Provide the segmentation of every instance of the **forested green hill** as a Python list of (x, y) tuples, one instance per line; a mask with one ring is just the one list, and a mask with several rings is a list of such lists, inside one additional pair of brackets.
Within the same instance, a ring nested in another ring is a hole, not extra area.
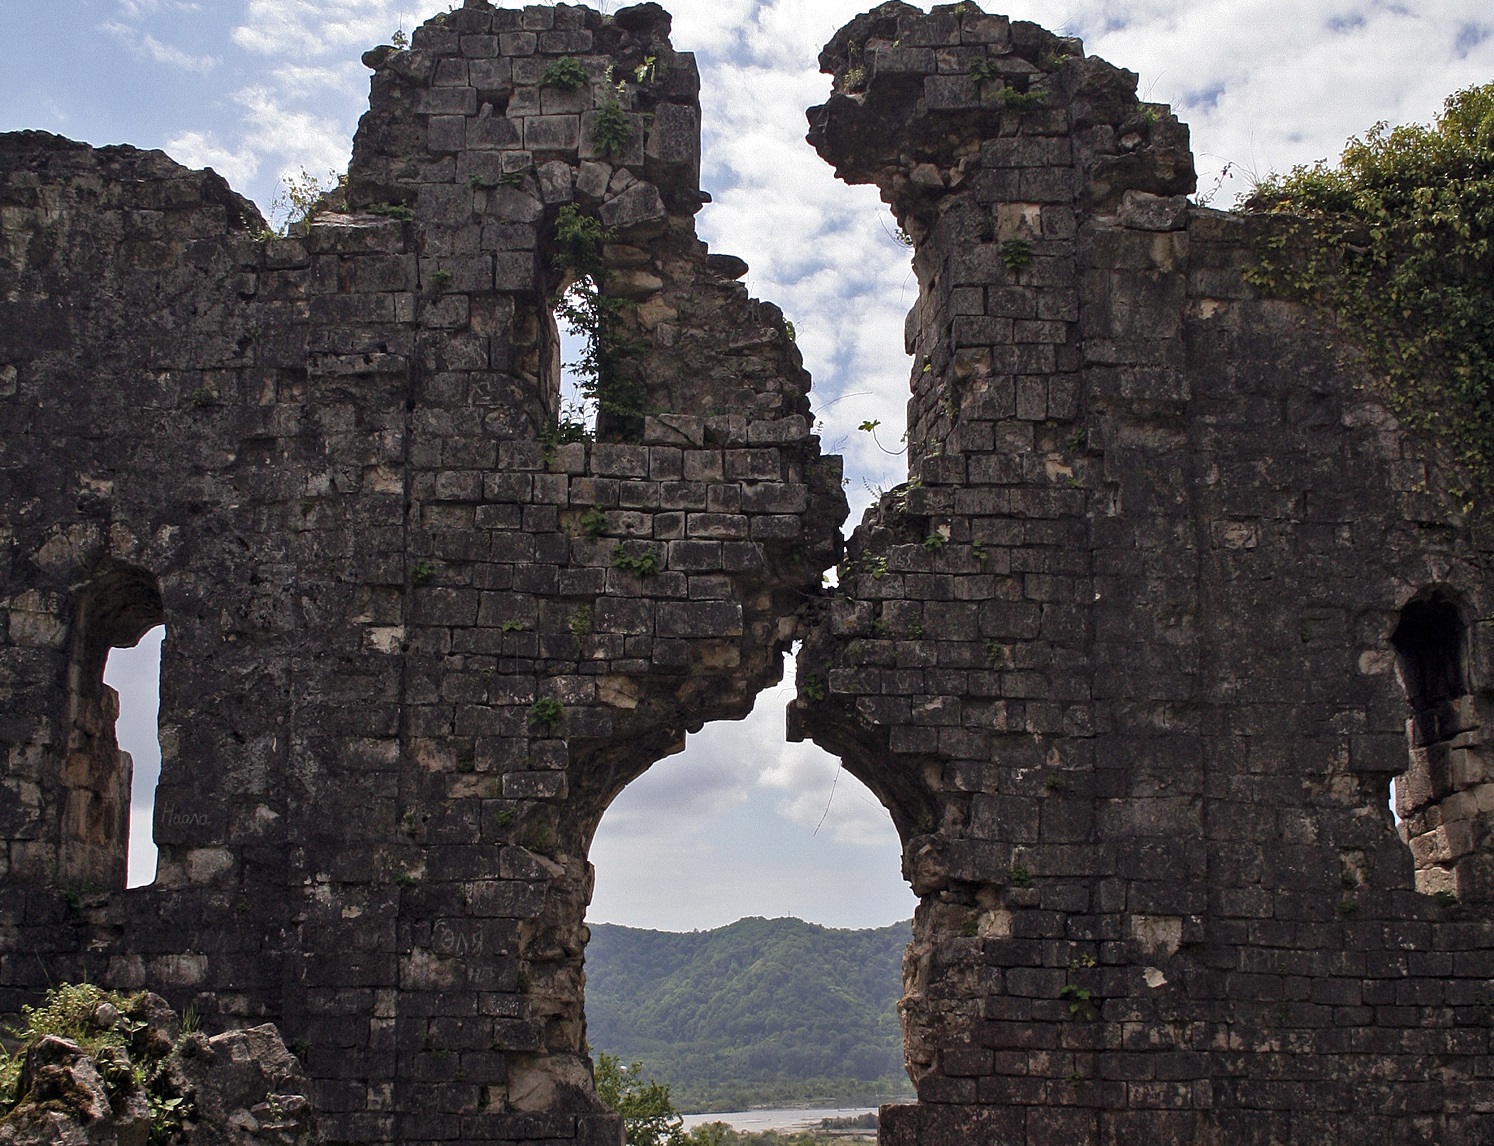
[(593, 1050), (617, 1055), (623, 1062), (642, 1061), (646, 1073), (670, 1085), (680, 1110), (721, 1110), (794, 1103), (867, 1104), (911, 1094), (902, 1066), (901, 1034), (894, 1006), (901, 995), (901, 959), (911, 934), (908, 922), (872, 930), (835, 930), (793, 919), (747, 918), (717, 930), (680, 934), (594, 923), (586, 957), (588, 1038)]

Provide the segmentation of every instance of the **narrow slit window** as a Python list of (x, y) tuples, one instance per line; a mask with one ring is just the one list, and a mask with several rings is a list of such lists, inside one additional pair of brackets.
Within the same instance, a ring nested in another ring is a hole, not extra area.
[(595, 439), (597, 426), (598, 408), (593, 377), (586, 368), (591, 347), (584, 320), (588, 312), (588, 300), (596, 290), (589, 277), (571, 285), (556, 306), (560, 358), (559, 407), (558, 423), (563, 440)]
[(157, 724), (160, 695), (159, 679), (164, 626), (158, 626), (147, 633), (135, 646), (111, 649), (105, 670), (104, 683), (115, 690), (118, 697), (116, 737), (120, 752), (129, 754), (132, 762), (131, 792), (128, 831), (126, 887), (133, 889), (154, 882), (157, 864), (157, 849), (153, 836), (153, 812), (160, 771), (160, 748)]

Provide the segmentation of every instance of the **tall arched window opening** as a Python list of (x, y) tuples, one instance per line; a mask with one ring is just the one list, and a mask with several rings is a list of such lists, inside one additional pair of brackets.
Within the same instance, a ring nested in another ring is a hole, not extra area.
[(84, 584), (77, 595), (69, 679), (69, 729), (62, 775), (64, 810), (59, 848), (59, 875), (64, 884), (97, 889), (123, 888), (126, 884), (133, 762), (128, 754), (121, 751), (115, 734), (120, 702), (115, 690), (103, 680), (110, 649), (135, 647), (152, 629), (164, 624), (164, 609), (159, 584), (153, 573), (116, 562)]
[(157, 865), (157, 852), (152, 829), (155, 796), (160, 773), (160, 746), (157, 725), (160, 695), (159, 680), (165, 626), (154, 627), (133, 647), (111, 649), (105, 670), (104, 683), (115, 690), (118, 700), (116, 737), (120, 751), (132, 759), (132, 776), (128, 831), (126, 887), (133, 888), (153, 883)]
[(555, 337), (548, 373), (552, 384), (558, 387), (556, 433), (560, 441), (598, 440), (603, 441), (635, 441), (642, 428), (645, 394), (633, 360), (641, 346), (631, 303), (608, 293), (608, 245), (612, 236), (598, 220), (569, 204), (560, 208), (555, 222), (553, 264), (555, 287), (551, 306)]

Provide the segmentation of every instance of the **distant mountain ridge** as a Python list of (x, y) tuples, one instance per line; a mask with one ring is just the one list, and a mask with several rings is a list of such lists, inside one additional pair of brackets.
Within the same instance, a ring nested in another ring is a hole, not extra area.
[(902, 1067), (902, 1042), (895, 1006), (901, 995), (901, 961), (912, 931), (909, 921), (866, 931), (833, 929), (791, 918), (767, 919), (753, 917), (711, 931), (673, 933), (594, 923), (586, 955), (588, 1040), (593, 1050), (617, 1055), (623, 1062), (642, 1061), (646, 1073), (671, 1085), (676, 1104), (686, 1110), (741, 1109), (756, 1105), (815, 1101), (856, 1104), (912, 1094)]

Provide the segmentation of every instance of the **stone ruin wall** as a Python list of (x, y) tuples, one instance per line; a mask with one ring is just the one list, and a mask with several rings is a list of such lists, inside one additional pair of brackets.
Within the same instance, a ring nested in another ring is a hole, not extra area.
[[(342, 199), (294, 238), (264, 238), (258, 212), (216, 177), (131, 148), (93, 149), (33, 132), (0, 137), (0, 492), (3, 553), (0, 1010), (13, 1011), (53, 981), (86, 977), (194, 1003), (218, 1029), (273, 1019), (305, 1060), (328, 1142), (617, 1142), (617, 1122), (592, 1097), (581, 1001), (590, 834), (615, 793), (707, 720), (740, 717), (805, 637), (789, 731), (833, 750), (889, 807), (920, 904), (905, 972), (904, 1025), (920, 1103), (884, 1112), (885, 1143), (1485, 1142), (1494, 1137), (1489, 1048), (1494, 988), (1482, 726), (1494, 675), (1480, 531), (1430, 492), (1444, 484), (1311, 315), (1257, 294), (1243, 276), (1264, 221), (1195, 208), (1186, 127), (1078, 43), (974, 8), (885, 5), (843, 29), (821, 57), (836, 93), (811, 115), (811, 142), (848, 182), (874, 182), (916, 243), (909, 484), (881, 499), (849, 541), (834, 593), (818, 577), (840, 557), (840, 469), (810, 434), (809, 382), (777, 309), (746, 297), (742, 263), (699, 244), (699, 77), (659, 7), (502, 9), (475, 0), (418, 30), (409, 51), (373, 51), (372, 96)], [(545, 445), (557, 404), (554, 219), (567, 202), (614, 228), (606, 290), (626, 302), (649, 419), (607, 427), (599, 444)], [(164, 620), (157, 876), (151, 888), (121, 891), (129, 774), (115, 743), (103, 657)], [(633, 138), (624, 155), (601, 154), (592, 130), (618, 79)], [(592, 80), (574, 93), (540, 85), (547, 65), (569, 54)], [(616, 546), (661, 567), (643, 578), (616, 564)], [(1395, 775), (1408, 848), (1384, 804)], [(554, 727), (536, 716), (542, 697), (564, 706)]]

